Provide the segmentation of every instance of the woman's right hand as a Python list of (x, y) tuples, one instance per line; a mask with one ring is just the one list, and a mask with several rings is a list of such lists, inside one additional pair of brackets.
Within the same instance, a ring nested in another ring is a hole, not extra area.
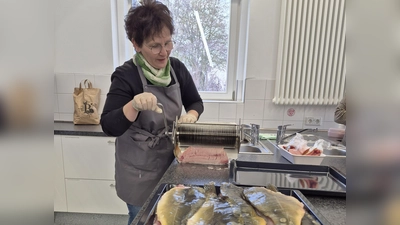
[(158, 113), (162, 113), (162, 109), (157, 106), (157, 100), (156, 96), (149, 92), (144, 92), (142, 93), (137, 95), (133, 97), (132, 104), (133, 108), (137, 110), (138, 111), (142, 111), (147, 110), (154, 111)]

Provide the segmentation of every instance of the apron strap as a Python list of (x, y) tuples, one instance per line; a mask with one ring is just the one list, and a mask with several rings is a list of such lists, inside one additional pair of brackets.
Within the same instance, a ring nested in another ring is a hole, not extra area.
[(169, 136), (165, 134), (167, 128), (163, 128), (163, 130), (157, 135), (155, 135), (142, 129), (138, 128), (134, 126), (133, 128), (133, 132), (134, 131), (150, 138), (151, 139), (148, 143), (148, 147), (151, 148), (153, 148), (158, 145), (161, 138), (165, 137), (165, 136), (169, 138)]
[[(148, 145), (151, 148), (159, 144), (160, 138), (165, 137), (165, 136), (170, 139), (172, 138), (167, 135), (164, 134), (168, 131), (168, 127), (164, 127), (161, 132), (157, 135), (153, 135), (153, 134), (148, 132), (144, 130), (134, 126), (134, 131), (141, 134), (151, 138), (151, 140)], [(143, 85), (143, 90), (145, 91), (147, 86), (149, 86), (145, 77), (142, 69), (140, 66), (137, 66), (138, 71)], [(176, 75), (174, 70), (172, 66), (170, 68), (170, 72), (175, 81), (176, 84), (179, 85), (179, 82)]]

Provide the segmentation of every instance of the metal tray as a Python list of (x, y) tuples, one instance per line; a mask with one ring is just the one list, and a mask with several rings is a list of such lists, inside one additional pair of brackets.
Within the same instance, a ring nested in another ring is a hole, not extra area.
[(246, 186), (264, 186), (268, 184), (272, 184), (282, 189), (299, 190), (304, 194), (309, 195), (331, 196), (346, 197), (346, 177), (334, 168), (333, 167), (317, 165), (287, 164), (273, 163), (254, 162), (231, 160), (229, 174), (231, 182), (237, 185)]
[[(319, 225), (317, 224), (326, 225), (332, 225), (308, 200), (300, 191), (284, 189), (278, 189), (280, 192), (286, 195), (292, 196), (294, 197), (304, 204), (304, 208), (306, 211), (306, 216), (308, 216), (314, 220), (315, 220), (311, 225)], [(142, 215), (139, 219), (137, 225), (153, 225), (154, 218), (157, 204), (163, 194), (175, 186), (177, 184), (167, 184), (163, 183), (165, 184), (161, 184), (147, 206), (144, 210)], [(301, 224), (304, 225), (309, 225), (311, 221), (307, 221)], [(219, 186), (216, 186), (217, 193), (219, 193)]]

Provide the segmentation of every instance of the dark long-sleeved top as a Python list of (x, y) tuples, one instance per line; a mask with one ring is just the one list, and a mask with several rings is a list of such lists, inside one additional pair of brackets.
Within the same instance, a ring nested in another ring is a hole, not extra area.
[[(127, 61), (121, 66), (117, 67), (111, 77), (111, 84), (102, 113), (100, 123), (104, 132), (110, 136), (120, 136), (133, 124), (125, 116), (123, 112), (123, 106), (127, 103), (132, 100), (134, 96), (143, 92), (143, 85), (137, 68), (132, 59)], [(182, 103), (186, 111), (193, 110), (197, 111), (200, 116), (204, 109), (203, 102), (198, 92), (191, 76), (184, 64), (176, 58), (170, 57), (170, 65), (174, 70), (179, 83), (180, 83), (180, 87)], [(177, 83), (172, 76), (170, 85)], [(147, 79), (148, 84), (152, 84), (148, 81)]]
[(335, 110), (334, 121), (337, 123), (346, 125), (346, 99), (344, 96), (343, 98), (337, 106)]

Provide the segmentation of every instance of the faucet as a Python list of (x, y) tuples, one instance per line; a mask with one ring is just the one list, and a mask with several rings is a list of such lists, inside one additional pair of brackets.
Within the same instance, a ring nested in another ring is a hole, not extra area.
[(295, 136), (297, 133), (301, 133), (309, 130), (314, 131), (318, 131), (318, 128), (312, 129), (306, 128), (308, 129), (303, 129), (287, 136), (285, 136), (286, 128), (287, 126), (291, 126), (294, 124), (285, 124), (287, 125), (282, 125), (278, 126), (278, 128), (276, 138), (276, 144), (282, 144), (285, 139)]
[(260, 125), (254, 124), (249, 124), (251, 125), (250, 134), (251, 141), (250, 141), (252, 145), (257, 145), (259, 142), (259, 131)]

